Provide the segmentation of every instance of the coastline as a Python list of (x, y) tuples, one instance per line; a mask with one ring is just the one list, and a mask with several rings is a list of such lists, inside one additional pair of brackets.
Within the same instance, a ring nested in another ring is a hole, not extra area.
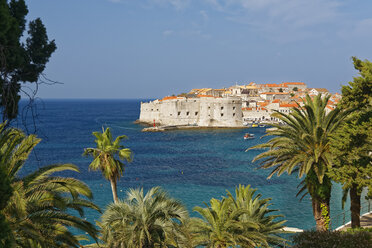
[(143, 127), (142, 132), (160, 132), (178, 130), (192, 130), (213, 129), (244, 129), (251, 128), (248, 126), (230, 126), (232, 127), (226, 126), (206, 126), (186, 125), (160, 125), (159, 123), (155, 123), (155, 126), (151, 126), (154, 124), (152, 123), (146, 122), (138, 120), (137, 120), (132, 123), (141, 125), (145, 125), (148, 126), (144, 128)]

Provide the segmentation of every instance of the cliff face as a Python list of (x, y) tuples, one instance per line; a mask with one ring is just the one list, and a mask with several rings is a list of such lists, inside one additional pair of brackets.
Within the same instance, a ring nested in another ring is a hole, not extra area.
[(156, 122), (162, 125), (193, 125), (203, 127), (238, 127), (242, 126), (242, 102), (240, 98), (236, 97), (223, 98), (203, 97), (201, 98), (178, 98), (160, 101), (158, 100), (146, 103), (141, 103), (141, 109), (139, 121), (150, 123)]

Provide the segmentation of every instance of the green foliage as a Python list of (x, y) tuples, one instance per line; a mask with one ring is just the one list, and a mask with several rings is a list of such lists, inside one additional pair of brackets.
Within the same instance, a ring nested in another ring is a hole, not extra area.
[(128, 148), (126, 148), (120, 143), (128, 137), (124, 135), (118, 136), (114, 141), (109, 127), (105, 130), (103, 127), (102, 133), (98, 132), (93, 132), (93, 134), (96, 138), (95, 142), (97, 146), (96, 148), (86, 148), (83, 155), (87, 156), (89, 155), (93, 157), (93, 160), (89, 166), (90, 169), (95, 170), (101, 170), (104, 177), (111, 182), (113, 194), (114, 201), (117, 202), (118, 198), (116, 190), (116, 186), (117, 182), (123, 174), (125, 169), (125, 164), (121, 161), (131, 162), (133, 156), (132, 151)]
[(271, 210), (268, 208), (270, 199), (262, 199), (260, 194), (255, 195), (256, 189), (251, 189), (249, 185), (245, 187), (240, 185), (235, 190), (235, 197), (229, 191), (226, 196), (222, 200), (210, 199), (210, 206), (207, 205), (206, 208), (196, 207), (193, 209), (200, 214), (203, 219), (196, 218), (192, 218), (191, 232), (197, 245), (201, 245), (209, 247), (258, 247), (270, 247), (270, 245), (275, 245), (282, 244), (284, 240), (277, 235), (283, 232), (283, 225), (285, 221), (278, 221), (277, 218), (283, 217), (280, 215), (272, 215), (276, 210)]
[(363, 61), (355, 57), (352, 57), (355, 69), (358, 70), (360, 76), (354, 78), (353, 82), (348, 83), (350, 84), (342, 87), (342, 98), (341, 105), (343, 108), (347, 108), (351, 107), (355, 108), (359, 110), (369, 108), (371, 104), (372, 98), (371, 100), (372, 94), (372, 62), (367, 60)]
[(360, 228), (350, 228), (346, 230), (346, 232), (351, 233), (365, 232), (369, 232), (372, 233), (372, 227), (368, 228), (358, 227)]
[(293, 237), (294, 248), (328, 248), (332, 247), (343, 248), (351, 248), (349, 247), (358, 248), (372, 248), (372, 237), (371, 233), (365, 232), (350, 233), (337, 231), (305, 231), (305, 232), (298, 234)]
[(331, 175), (334, 180), (343, 184), (345, 189), (351, 188), (352, 185), (357, 185), (359, 192), (364, 187), (372, 187), (372, 182), (370, 179), (372, 176), (372, 158), (370, 155), (372, 151), (372, 63), (367, 60), (363, 61), (353, 57), (354, 65), (359, 72), (360, 76), (354, 78), (354, 82), (349, 82), (349, 85), (342, 87), (342, 99), (340, 105), (343, 108), (353, 108), (355, 110), (332, 137), (332, 144), (331, 149), (334, 156), (334, 162), (337, 167), (332, 171)]
[(268, 177), (271, 178), (275, 173), (279, 176), (284, 173), (298, 172), (300, 178), (305, 176), (305, 180), (301, 184), (299, 195), (306, 191), (311, 195), (313, 203), (314, 216), (317, 221), (317, 229), (324, 229), (324, 220), (318, 222), (321, 218), (320, 202), (328, 206), (331, 193), (331, 181), (327, 173), (332, 166), (332, 154), (330, 150), (330, 137), (337, 129), (349, 112), (337, 108), (327, 114), (326, 106), (330, 96), (322, 97), (320, 94), (312, 100), (308, 94), (304, 100), (304, 106), (300, 108), (293, 108), (291, 113), (288, 114), (277, 112), (273, 116), (281, 120), (285, 125), (272, 125), (277, 128), (267, 132), (267, 136), (274, 136), (266, 143), (255, 146), (249, 149), (261, 148), (268, 149), (254, 158), (255, 161), (261, 160), (261, 168), (274, 168)]
[(88, 186), (76, 179), (56, 176), (52, 174), (68, 170), (79, 172), (78, 168), (74, 165), (68, 164), (46, 166), (36, 171), (22, 177), (18, 175), (33, 148), (41, 141), (33, 135), (25, 136), (22, 132), (16, 129), (8, 129), (12, 136), (4, 142), (0, 142), (0, 162), (4, 167), (6, 176), (10, 179), (13, 190), (13, 194), (2, 211), (7, 221), (12, 232), (12, 240), (16, 247), (56, 247), (80, 247), (79, 241), (81, 237), (73, 235), (69, 228), (73, 227), (88, 233), (91, 237), (96, 238), (97, 232), (96, 228), (90, 223), (72, 214), (73, 209), (82, 216), (86, 207), (98, 210), (100, 209), (90, 201), (92, 194)]
[(283, 92), (283, 89), (281, 88), (279, 88), (279, 92)]
[(298, 89), (299, 88), (295, 87), (294, 86), (293, 91), (298, 91)]
[[(359, 203), (362, 191), (364, 187), (368, 187), (371, 193), (372, 187), (372, 155), (372, 63), (367, 60), (362, 61), (353, 56), (354, 68), (359, 71), (359, 76), (354, 78), (354, 80), (347, 85), (342, 87), (342, 99), (339, 106), (345, 109), (354, 109), (353, 113), (349, 116), (335, 133), (331, 137), (332, 142), (330, 147), (334, 158), (334, 168), (330, 170), (329, 174), (333, 180), (342, 184), (345, 194), (350, 190), (351, 202), (351, 214), (356, 217), (352, 219), (352, 226), (356, 226), (360, 225), (357, 221), (360, 210)], [(343, 204), (344, 204), (346, 197), (343, 197)]]
[(56, 49), (55, 41), (49, 41), (45, 27), (39, 17), (33, 20), (28, 23), (27, 36), (23, 36), (26, 30), (26, 17), (28, 10), (24, 0), (0, 0), (0, 90), (1, 100), (0, 105), (3, 109), (3, 120), (8, 119), (13, 119), (17, 116), (18, 110), (18, 103), (20, 99), (21, 82), (28, 82), (33, 83), (37, 82), (39, 78), (42, 74), (48, 61), (52, 54)]
[(324, 222), (324, 226), (325, 230), (329, 230), (330, 218), (328, 208), (326, 205), (322, 204), (321, 205), (321, 213), (323, 217), (325, 224)]
[[(0, 208), (0, 247), (11, 247), (11, 230), (2, 212), (2, 210), (6, 207), (11, 196), (12, 196), (13, 190), (11, 186), (11, 182), (9, 178), (6, 173), (5, 167), (6, 165), (2, 162), (0, 165)], [(6, 141), (12, 138), (12, 133), (5, 129), (5, 124), (0, 124), (0, 150), (4, 150), (4, 153), (8, 153), (10, 151), (6, 151), (6, 147), (4, 145)], [(2, 161), (1, 157), (0, 161)]]
[(102, 216), (99, 224), (102, 228), (102, 239), (105, 243), (105, 247), (115, 248), (118, 247), (123, 248), (162, 247), (179, 247), (178, 245), (185, 241), (184, 233), (182, 227), (188, 218), (188, 214), (186, 208), (178, 201), (170, 197), (159, 187), (152, 188), (144, 195), (143, 189), (131, 189), (127, 192), (127, 196), (124, 200), (120, 200), (116, 203), (110, 204)]

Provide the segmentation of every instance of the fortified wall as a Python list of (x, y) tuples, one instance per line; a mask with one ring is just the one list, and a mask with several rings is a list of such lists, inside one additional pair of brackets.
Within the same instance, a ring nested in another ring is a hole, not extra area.
[(155, 121), (158, 124), (167, 126), (180, 125), (187, 125), (205, 127), (239, 127), (243, 126), (242, 117), (242, 100), (238, 97), (228, 97), (224, 98), (206, 97), (191, 98), (181, 97), (169, 97), (162, 100), (156, 100), (145, 103), (141, 103), (141, 108), (139, 121), (151, 124)]

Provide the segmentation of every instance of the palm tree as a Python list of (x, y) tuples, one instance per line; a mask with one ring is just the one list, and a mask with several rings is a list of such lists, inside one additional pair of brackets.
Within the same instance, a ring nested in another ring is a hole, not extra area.
[(235, 198), (228, 190), (227, 193), (228, 197), (231, 201), (231, 206), (232, 210), (236, 210), (242, 209), (246, 211), (239, 219), (241, 221), (252, 221), (258, 223), (259, 227), (257, 231), (261, 234), (265, 236), (265, 242), (260, 243), (260, 247), (271, 247), (270, 245), (278, 246), (282, 244), (285, 240), (278, 235), (279, 234), (283, 233), (284, 224), (287, 220), (282, 220), (278, 221), (277, 218), (281, 218), (284, 216), (271, 214), (278, 211), (278, 210), (269, 209), (270, 203), (271, 198), (261, 199), (261, 194), (255, 194), (257, 190), (250, 187), (250, 185), (244, 186), (240, 185), (235, 188)]
[[(305, 175), (305, 179), (301, 183), (302, 187), (297, 195), (307, 191), (311, 195), (313, 212), (316, 223), (317, 230), (323, 230), (328, 229), (328, 225), (330, 209), (329, 207), (332, 185), (331, 180), (327, 174), (328, 169), (332, 167), (332, 158), (330, 150), (330, 137), (337, 129), (349, 112), (341, 110), (337, 108), (331, 111), (327, 115), (326, 108), (329, 96), (322, 97), (320, 94), (312, 100), (308, 94), (304, 100), (304, 106), (292, 109), (292, 112), (288, 114), (277, 112), (272, 115), (281, 120), (285, 125), (272, 124), (276, 129), (267, 132), (267, 136), (275, 136), (265, 143), (255, 146), (249, 149), (262, 148), (268, 148), (268, 150), (255, 157), (253, 161), (261, 160), (261, 168), (274, 168), (268, 178), (271, 178), (275, 173), (279, 176), (285, 172), (289, 174), (297, 171), (300, 178)], [(324, 212), (322, 216), (322, 208)]]
[(88, 234), (95, 240), (97, 236), (97, 230), (91, 223), (72, 214), (72, 210), (76, 210), (79, 215), (83, 217), (85, 207), (99, 211), (99, 208), (90, 201), (92, 194), (88, 186), (76, 179), (67, 177), (56, 176), (52, 176), (53, 173), (69, 170), (79, 172), (78, 168), (73, 164), (52, 165), (44, 167), (23, 177), (19, 177), (19, 173), (32, 150), (41, 141), (33, 135), (26, 136), (20, 131), (16, 129), (10, 129), (11, 137), (4, 138), (5, 131), (0, 133), (0, 164), (5, 169), (6, 175), (9, 179), (13, 188), (13, 193), (2, 213), (6, 218), (12, 232), (12, 241), (15, 247), (56, 247), (80, 247), (79, 241), (85, 237), (73, 235), (69, 228), (73, 227)]
[(127, 139), (126, 135), (118, 136), (114, 141), (109, 127), (106, 130), (103, 128), (102, 133), (98, 132), (93, 132), (93, 134), (96, 138), (95, 143), (97, 144), (97, 148), (86, 148), (83, 155), (90, 155), (94, 158), (89, 167), (90, 169), (95, 170), (101, 170), (103, 175), (106, 179), (110, 181), (113, 195), (114, 202), (117, 203), (118, 201), (117, 188), (117, 182), (123, 174), (125, 168), (125, 164), (120, 160), (125, 160), (128, 162), (132, 162), (132, 151), (128, 148), (126, 148), (121, 144), (122, 140)]
[(259, 228), (258, 224), (251, 222), (245, 222), (239, 221), (240, 216), (243, 215), (244, 211), (230, 211), (230, 200), (225, 198), (219, 200), (212, 198), (210, 201), (210, 205), (205, 208), (197, 207), (193, 209), (201, 215), (203, 219), (193, 218), (193, 223), (191, 232), (195, 233), (195, 238), (200, 242), (197, 244), (211, 248), (220, 248), (235, 247), (241, 243), (247, 244), (247, 247), (254, 247), (264, 241), (264, 237), (257, 232), (254, 231), (247, 234), (246, 230), (251, 229), (256, 230)]
[(282, 232), (282, 224), (286, 221), (273, 221), (280, 215), (267, 215), (273, 211), (268, 209), (268, 203), (269, 199), (260, 200), (260, 195), (253, 197), (255, 191), (248, 187), (239, 186), (236, 190), (236, 197), (234, 198), (229, 191), (228, 196), (221, 199), (223, 200), (211, 199), (209, 207), (207, 204), (206, 208), (195, 207), (194, 211), (198, 212), (204, 219), (192, 218), (191, 232), (195, 235), (194, 240), (197, 240), (197, 244), (212, 248), (239, 247), (270, 247), (269, 244), (280, 244), (285, 240), (275, 235)]
[(131, 189), (127, 192), (127, 196), (125, 200), (110, 204), (102, 216), (100, 225), (102, 228), (102, 239), (108, 247), (117, 248), (115, 247), (128, 248), (137, 247), (141, 248), (154, 247), (165, 247), (168, 245), (177, 246), (177, 239), (182, 238), (182, 234), (178, 232), (180, 226), (186, 220), (188, 216), (186, 208), (178, 201), (170, 197), (159, 187), (152, 188), (144, 195), (143, 189)]

